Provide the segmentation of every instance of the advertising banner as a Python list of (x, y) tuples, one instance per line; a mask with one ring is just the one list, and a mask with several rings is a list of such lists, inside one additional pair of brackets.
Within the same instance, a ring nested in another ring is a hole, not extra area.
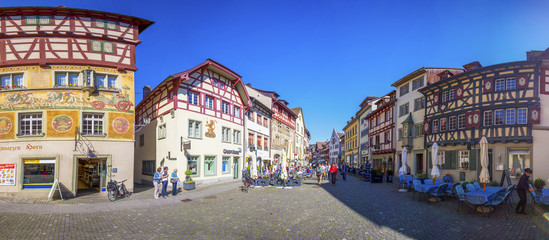
[(17, 164), (0, 164), (0, 185), (15, 185), (16, 165)]

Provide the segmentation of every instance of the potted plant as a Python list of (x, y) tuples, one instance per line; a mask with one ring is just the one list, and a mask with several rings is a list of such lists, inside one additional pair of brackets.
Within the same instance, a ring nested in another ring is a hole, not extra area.
[(387, 171), (387, 182), (393, 182), (393, 178), (394, 170), (390, 169), (388, 170)]
[(494, 181), (489, 181), (491, 182), (487, 185), (490, 186), (499, 186), (499, 185), (498, 181), (492, 180)]
[(516, 178), (519, 179), (521, 175), (519, 174), (521, 173), (516, 173)]
[(468, 170), (469, 163), (467, 162), (463, 162), (462, 161), (461, 166), (463, 170)]
[(543, 188), (545, 185), (545, 181), (543, 179), (539, 178), (537, 180), (536, 178), (533, 184), (533, 185), (538, 192), (540, 192)]
[(192, 180), (191, 175), (194, 173), (190, 170), (186, 170), (185, 172), (186, 178), (185, 176), (185, 181), (183, 185), (183, 189), (186, 190), (191, 190), (195, 189), (195, 182)]

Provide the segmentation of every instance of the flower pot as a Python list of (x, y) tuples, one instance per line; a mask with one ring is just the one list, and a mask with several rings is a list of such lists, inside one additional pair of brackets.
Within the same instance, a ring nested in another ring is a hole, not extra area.
[(257, 179), (253, 182), (256, 183), (253, 185), (260, 186), (268, 186), (269, 184), (269, 183), (268, 179)]
[(194, 182), (192, 183), (184, 183), (183, 185), (183, 189), (186, 190), (191, 190), (195, 189), (195, 184)]
[(300, 179), (291, 179), (288, 183), (288, 185), (293, 186), (301, 186), (302, 184), (302, 180)]

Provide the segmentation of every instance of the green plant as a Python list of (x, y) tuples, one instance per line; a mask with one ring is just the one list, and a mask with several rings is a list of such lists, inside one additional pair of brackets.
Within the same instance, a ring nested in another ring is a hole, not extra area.
[(516, 177), (519, 178), (520, 178), (521, 174), (520, 176), (520, 173), (516, 173)]
[(185, 183), (190, 184), (190, 183), (194, 183), (194, 182), (191, 177), (191, 175), (194, 173), (190, 170), (186, 170), (185, 172), (186, 178)]
[(544, 180), (540, 178), (536, 179), (535, 180), (533, 186), (537, 189), (542, 189), (546, 184)]
[(393, 175), (394, 174), (394, 170), (390, 169), (388, 170), (387, 171), (388, 176), (389, 175)]
[(499, 182), (494, 180), (493, 181), (489, 181), (491, 182), (487, 185), (490, 186), (499, 186)]

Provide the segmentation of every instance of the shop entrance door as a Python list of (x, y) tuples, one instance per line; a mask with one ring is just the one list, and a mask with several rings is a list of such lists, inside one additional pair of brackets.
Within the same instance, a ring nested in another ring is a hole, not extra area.
[(416, 154), (416, 165), (417, 163), (416, 167), (417, 171), (421, 171), (425, 173), (424, 169), (423, 158), (423, 154)]
[(87, 195), (106, 191), (107, 176), (106, 159), (104, 158), (82, 158), (78, 160), (77, 194), (76, 192), (77, 196)]

